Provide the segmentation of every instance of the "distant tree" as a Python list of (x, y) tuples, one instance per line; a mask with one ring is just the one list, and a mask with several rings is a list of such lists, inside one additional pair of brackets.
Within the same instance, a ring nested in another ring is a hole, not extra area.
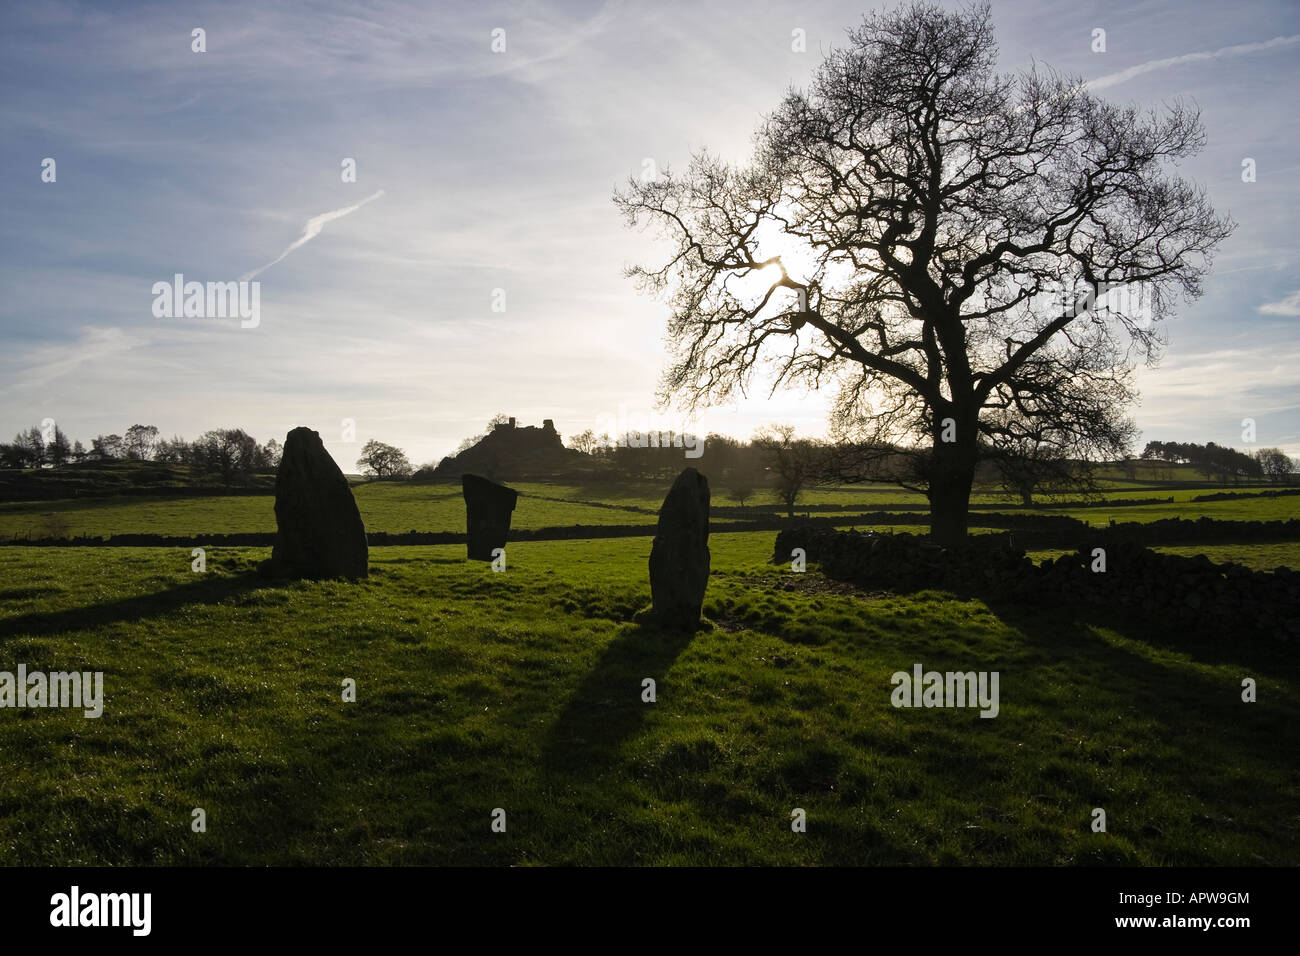
[(1230, 480), (1237, 482), (1244, 477), (1258, 478), (1263, 476), (1260, 463), (1256, 458), (1232, 448), (1219, 446), (1212, 442), (1203, 446), (1191, 445), (1193, 462), (1197, 464), (1207, 477), (1213, 477), (1225, 483)]
[(498, 424), (508, 424), (510, 418), (502, 413), (498, 413), (490, 419), (484, 432), (467, 437), (460, 442), (450, 457), (458, 456), (476, 445), (495, 429)]
[(729, 489), (729, 496), (739, 504), (743, 509), (745, 502), (753, 496), (755, 492), (752, 483), (744, 480), (743, 478), (738, 478), (733, 480)]
[(1084, 422), (1079, 429), (1063, 429), (1044, 419), (1007, 410), (991, 416), (986, 427), (991, 440), (978, 451), (981, 458), (992, 458), (1004, 488), (1019, 495), (1024, 506), (1032, 506), (1035, 491), (1054, 495), (1069, 492), (1095, 493), (1097, 489), (1094, 462), (1124, 456), (1136, 433), (1136, 427), (1119, 410), (1121, 406), (1099, 401), (1097, 395), (1081, 396), (1072, 413), (1074, 420)]
[(281, 445), (276, 439), (272, 438), (267, 441), (260, 449), (260, 466), (268, 470), (273, 470), (278, 469), (282, 456), (283, 450)]
[(14, 468), (27, 468), (38, 467), (43, 463), (45, 456), (44, 442), (39, 428), (34, 427), (17, 433), (12, 443), (4, 446), (0, 455), (3, 459), (5, 467)]
[(453, 453), (453, 457), (457, 456), (473, 447), (486, 436), (482, 434), (468, 437), (460, 442)]
[(570, 447), (584, 454), (590, 455), (595, 451), (597, 440), (595, 434), (590, 428), (578, 434), (570, 437), (569, 447)]
[(411, 464), (404, 452), (393, 446), (371, 439), (363, 446), (361, 458), (357, 462), (358, 466), (363, 468), (363, 473), (380, 478), (409, 476), (413, 470)]
[(191, 458), (190, 444), (178, 435), (169, 440), (164, 439), (159, 441), (155, 447), (153, 455), (155, 461), (171, 464), (179, 464), (188, 462)]
[(211, 430), (199, 437), (191, 447), (192, 462), (204, 472), (218, 474), (225, 485), (230, 486), (237, 480), (246, 479), (256, 468), (258, 447), (255, 440), (241, 428)]
[(124, 455), (128, 458), (138, 460), (148, 460), (153, 457), (158, 440), (159, 431), (156, 426), (135, 424), (128, 428), (122, 443)]
[(1262, 476), (1275, 483), (1291, 483), (1296, 469), (1296, 463), (1280, 448), (1273, 447), (1258, 450), (1254, 456), (1260, 467)]
[(20, 469), (26, 467), (26, 451), (20, 442), (16, 441), (11, 443), (0, 444), (0, 467), (8, 469)]
[(1041, 491), (1057, 492), (1069, 488), (1075, 480), (1076, 468), (1058, 446), (1027, 438), (1017, 446), (1005, 447), (993, 458), (1001, 487), (1018, 495), (1024, 507), (1033, 506), (1035, 493)]
[(1145, 459), (1176, 463), (1191, 464), (1207, 478), (1216, 478), (1224, 483), (1229, 480), (1238, 481), (1242, 478), (1258, 478), (1264, 476), (1258, 458), (1232, 448), (1220, 446), (1211, 441), (1207, 444), (1149, 441), (1140, 456)]
[(75, 463), (81, 463), (86, 459), (87, 453), (80, 440), (75, 440), (71, 453), (71, 461)]
[(90, 457), (102, 461), (122, 458), (124, 454), (122, 437), (116, 434), (106, 435), (100, 435), (93, 439)]
[(813, 441), (796, 437), (794, 426), (788, 425), (772, 425), (759, 430), (755, 435), (752, 443), (763, 453), (774, 476), (773, 491), (777, 499), (786, 506), (788, 517), (794, 518), (794, 507), (805, 486), (818, 480), (822, 472), (818, 445)]
[(65, 514), (61, 512), (52, 512), (44, 514), (43, 531), (46, 538), (57, 540), (63, 540), (69, 537), (70, 525)]
[(66, 435), (56, 423), (52, 438), (44, 447), (44, 462), (57, 467), (67, 464), (71, 458), (73, 453), (72, 445)]

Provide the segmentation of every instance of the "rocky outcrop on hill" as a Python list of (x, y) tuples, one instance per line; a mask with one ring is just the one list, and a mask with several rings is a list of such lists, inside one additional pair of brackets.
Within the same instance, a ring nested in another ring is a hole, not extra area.
[(500, 423), (474, 445), (457, 455), (443, 458), (432, 474), (437, 477), (468, 473), (484, 475), (495, 480), (519, 480), (531, 477), (542, 477), (564, 473), (581, 465), (584, 457), (580, 452), (565, 447), (551, 419), (546, 419), (541, 427), (517, 425), (513, 418), (506, 423)]

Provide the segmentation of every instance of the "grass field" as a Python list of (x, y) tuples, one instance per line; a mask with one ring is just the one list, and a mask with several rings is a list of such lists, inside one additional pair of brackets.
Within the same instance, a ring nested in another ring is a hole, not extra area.
[[(962, 864), (1293, 864), (1300, 860), (1296, 737), (1300, 690), (1295, 669), (1224, 639), (1212, 647), (1177, 646), (1061, 612), (999, 609), (937, 593), (870, 596), (768, 563), (772, 534), (717, 535), (706, 613), (717, 626), (685, 640), (643, 630), (630, 619), (648, 600), (646, 539), (516, 543), (504, 575), (464, 561), (462, 548), (376, 548), (367, 582), (266, 586), (249, 572), (266, 550), (213, 549), (206, 575), (190, 572), (188, 552), (156, 549), (0, 548), (0, 668), (105, 670), (105, 716), (94, 720), (66, 710), (0, 711), (0, 863)], [(974, 709), (893, 709), (889, 675), (919, 662), (927, 669), (1000, 671), (1000, 716), (982, 720)], [(1259, 680), (1259, 704), (1240, 702), (1242, 675)], [(807, 834), (790, 831), (792, 808), (807, 810)], [(1108, 833), (1090, 832), (1094, 807), (1108, 812)], [(207, 811), (207, 833), (190, 831), (192, 808)], [(643, 678), (657, 680), (657, 702), (641, 702)], [(490, 813), (506, 810), (507, 833), (491, 833)], [(341, 701), (344, 678), (357, 681), (356, 703)]]
[[(106, 537), (114, 534), (149, 533), (201, 536), (205, 534), (275, 532), (274, 497), (269, 495), (214, 495), (209, 497), (135, 496), (0, 502), (0, 537), (42, 537), (59, 527), (59, 535)], [(531, 482), (511, 483), (521, 494), (511, 526), (525, 530), (553, 527), (653, 524), (669, 482), (616, 485), (572, 485)], [(1033, 513), (1067, 515), (1101, 527), (1111, 521), (1150, 521), (1171, 517), (1209, 517), (1227, 520), (1283, 520), (1300, 516), (1300, 496), (1192, 503), (1191, 498), (1208, 489), (1169, 489), (1156, 486), (1108, 493), (1108, 497), (1174, 497), (1172, 504), (1109, 507), (1047, 506), (1032, 509)], [(464, 532), (465, 513), (458, 483), (419, 484), (374, 482), (355, 486), (354, 493), (368, 531), (397, 533), (411, 531)], [(924, 497), (892, 486), (813, 488), (799, 499), (804, 505), (835, 504), (866, 508), (884, 506), (893, 511), (926, 511)], [(1000, 512), (1013, 513), (1023, 510), (1004, 496), (985, 491), (972, 496), (975, 504), (996, 504)], [(722, 490), (714, 490), (714, 505), (735, 507)], [(719, 528), (744, 516), (730, 513), (713, 519)], [(972, 511), (971, 526), (979, 529), (981, 511)], [(757, 497), (751, 504), (770, 503), (770, 495)], [(59, 516), (52, 525), (50, 514)]]
[[(60, 513), (71, 535), (107, 536), (128, 533), (152, 533), (199, 536), (203, 534), (275, 532), (274, 495), (218, 496), (206, 497), (132, 497), (0, 503), (0, 535), (42, 535), (49, 526), (48, 514)], [(353, 488), (367, 530), (388, 532), (427, 531), (465, 531), (465, 507), (459, 485), (372, 483)], [(570, 500), (553, 500), (548, 486), (523, 483), (513, 486), (522, 492), (511, 526), (522, 529), (566, 526), (654, 523), (656, 513), (620, 508), (602, 507)]]

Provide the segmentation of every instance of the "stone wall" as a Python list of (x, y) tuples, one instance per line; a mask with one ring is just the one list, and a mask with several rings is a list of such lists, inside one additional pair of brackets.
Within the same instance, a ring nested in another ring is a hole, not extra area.
[[(818, 563), (826, 576), (866, 587), (905, 591), (935, 588), (1014, 602), (1049, 607), (1062, 604), (1094, 605), (1173, 627), (1293, 641), (1300, 637), (1300, 574), (1283, 567), (1272, 572), (1256, 572), (1237, 564), (1216, 564), (1205, 558), (1160, 554), (1108, 531), (1098, 531), (1077, 551), (1037, 566), (1022, 551), (971, 546), (947, 550), (914, 535), (858, 533), (806, 528), (783, 531), (777, 536), (773, 562), (789, 563), (794, 547), (805, 549), (807, 561)], [(1096, 547), (1105, 550), (1105, 571), (1094, 571)]]

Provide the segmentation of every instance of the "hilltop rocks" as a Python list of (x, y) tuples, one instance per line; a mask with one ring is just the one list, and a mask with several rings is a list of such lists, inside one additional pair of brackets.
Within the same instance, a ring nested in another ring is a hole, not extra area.
[(654, 618), (661, 627), (691, 632), (698, 626), (709, 575), (710, 557), (708, 546), (710, 493), (707, 479), (689, 466), (676, 479), (659, 512), (658, 524), (649, 560), (649, 568)]
[(552, 419), (545, 419), (541, 427), (518, 425), (512, 417), (508, 422), (498, 423), (472, 446), (456, 456), (443, 458), (432, 474), (439, 476), (473, 473), (495, 480), (521, 480), (527, 477), (549, 477), (582, 469), (586, 458), (578, 451), (565, 447)]
[(368, 573), (368, 548), (364, 526), (347, 480), (325, 449), (318, 433), (306, 427), (297, 427), (288, 433), (276, 479), (275, 508), (277, 531), (269, 570), (277, 574), (315, 579), (334, 578), (365, 578)]
[(462, 492), (466, 504), (468, 557), (472, 560), (493, 561), (493, 549), (505, 547), (513, 510), (516, 504), (518, 492), (473, 474), (464, 474), (462, 478)]

